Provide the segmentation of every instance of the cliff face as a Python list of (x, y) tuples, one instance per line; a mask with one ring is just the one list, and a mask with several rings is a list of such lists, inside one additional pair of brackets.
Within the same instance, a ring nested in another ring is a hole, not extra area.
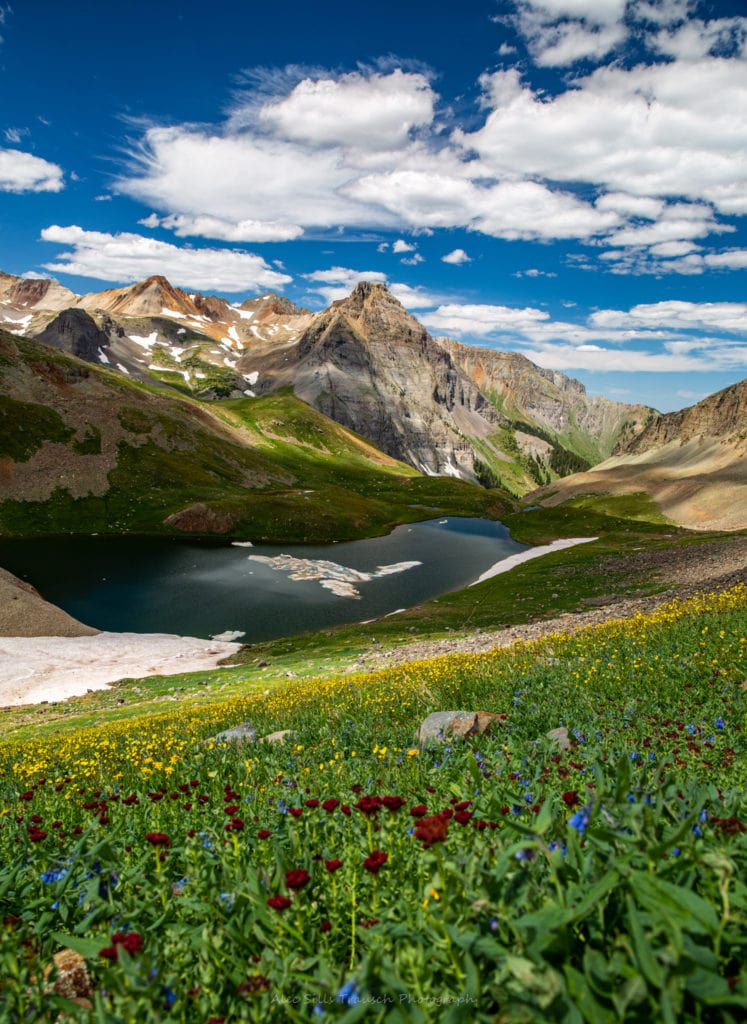
[(557, 371), (542, 369), (520, 354), (468, 346), (445, 338), (436, 340), (451, 355), (453, 359), (502, 410), (509, 418), (535, 425), (556, 436), (569, 448), (592, 463), (605, 459), (613, 452), (620, 442), (640, 433), (655, 414), (651, 408), (639, 404), (629, 405), (603, 398), (588, 396), (582, 383)]
[(475, 453), (470, 438), (487, 438), (505, 419), (489, 404), (476, 385), (381, 283), (360, 282), (348, 299), (333, 303), (329, 309), (317, 315), (295, 344), (259, 360), (250, 353), (242, 358), (240, 369), (258, 373), (258, 387), (264, 390), (292, 384), (296, 394), (339, 423), (362, 434), (387, 453), (426, 472), (471, 475)]

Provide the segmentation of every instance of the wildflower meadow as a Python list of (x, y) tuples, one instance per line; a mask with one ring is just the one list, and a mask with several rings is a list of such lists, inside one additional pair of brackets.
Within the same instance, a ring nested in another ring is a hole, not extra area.
[[(182, 702), (178, 709), (110, 721), (85, 729), (46, 730), (31, 740), (0, 739), (0, 1016), (3, 1021), (180, 1022), (296, 1021), (477, 1022), (738, 1022), (747, 1018), (747, 742), (747, 588), (739, 587), (664, 606), (654, 613), (478, 655), (462, 655), (322, 680), (294, 680), (264, 695)], [(500, 717), (489, 735), (417, 744), (416, 727), (429, 712), (453, 708), (491, 711)], [(80, 1000), (58, 992), (53, 955), (65, 947), (83, 955), (92, 991)], [(284, 743), (219, 743), (214, 736), (239, 722), (251, 722), (259, 736), (289, 729)]]

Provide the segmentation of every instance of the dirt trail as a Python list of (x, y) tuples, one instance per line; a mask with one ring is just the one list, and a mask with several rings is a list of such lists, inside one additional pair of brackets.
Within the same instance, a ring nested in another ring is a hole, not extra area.
[(621, 572), (634, 574), (649, 582), (657, 583), (666, 587), (661, 593), (639, 598), (619, 598), (613, 595), (597, 600), (605, 604), (584, 611), (564, 614), (558, 617), (505, 628), (495, 631), (471, 631), (436, 640), (415, 642), (392, 650), (368, 652), (359, 659), (354, 669), (372, 670), (378, 663), (394, 664), (427, 659), (451, 653), (478, 653), (510, 645), (519, 640), (533, 639), (559, 632), (574, 632), (587, 626), (651, 611), (676, 597), (683, 598), (698, 592), (725, 589), (741, 582), (747, 584), (747, 536), (667, 549), (632, 552), (606, 563), (605, 567), (614, 573)]

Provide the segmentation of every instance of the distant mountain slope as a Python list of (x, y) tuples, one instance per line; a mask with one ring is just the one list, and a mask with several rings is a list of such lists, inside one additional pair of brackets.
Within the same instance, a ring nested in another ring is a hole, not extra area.
[(286, 392), (256, 400), (203, 404), (132, 382), (126, 375), (90, 364), (41, 343), (0, 331), (0, 532), (6, 535), (71, 532), (236, 534), (257, 539), (324, 541), (383, 532), (396, 523), (448, 513), (499, 515), (510, 506), (501, 496), (460, 481), (424, 479)]
[(556, 439), (566, 448), (592, 464), (609, 457), (622, 441), (639, 433), (656, 414), (650, 407), (638, 404), (631, 405), (588, 395), (582, 383), (557, 371), (542, 369), (520, 354), (470, 346), (445, 338), (436, 338), (437, 342), (447, 350), (455, 361), (477, 384), (505, 415), (520, 427), (521, 423), (540, 428)]
[(587, 397), (581, 384), (562, 375), (539, 369), (521, 356), (464, 346), (446, 339), (435, 340), (381, 284), (360, 283), (348, 298), (315, 315), (272, 293), (238, 303), (176, 288), (160, 275), (131, 285), (77, 297), (53, 281), (26, 280), (3, 274), (0, 278), (0, 326), (19, 336), (40, 338), (51, 345), (129, 376), (205, 400), (239, 399), (287, 386), (326, 416), (365, 435), (373, 444), (425, 473), (457, 476), (521, 494), (535, 486), (598, 462), (620, 441), (639, 431), (653, 411)]
[(555, 482), (545, 491), (529, 496), (547, 505), (555, 505), (581, 494), (623, 494), (646, 492), (674, 522), (692, 529), (747, 529), (747, 380), (743, 380), (681, 411), (656, 416), (639, 436), (631, 440), (616, 454), (587, 473), (577, 474)]

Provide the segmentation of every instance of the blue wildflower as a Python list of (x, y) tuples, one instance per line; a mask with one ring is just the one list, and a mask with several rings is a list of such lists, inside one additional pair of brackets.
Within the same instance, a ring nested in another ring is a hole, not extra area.
[(338, 992), (336, 999), (338, 1003), (344, 1003), (349, 1006), (357, 1005), (360, 1001), (360, 996), (354, 981), (350, 980), (343, 985)]
[(715, 724), (718, 729), (722, 730), (726, 728), (724, 718), (720, 716), (715, 720)]
[(176, 1001), (177, 997), (173, 990), (167, 986), (161, 986), (161, 993), (164, 999), (165, 1005), (168, 1010)]
[(40, 877), (42, 882), (46, 884), (52, 884), (65, 878), (68, 873), (68, 868), (57, 868), (42, 872)]
[(515, 858), (520, 861), (531, 861), (536, 855), (536, 851), (532, 848), (523, 848), (515, 853)]
[(568, 822), (569, 826), (577, 830), (580, 835), (584, 833), (590, 820), (588, 807), (584, 807), (573, 814)]

